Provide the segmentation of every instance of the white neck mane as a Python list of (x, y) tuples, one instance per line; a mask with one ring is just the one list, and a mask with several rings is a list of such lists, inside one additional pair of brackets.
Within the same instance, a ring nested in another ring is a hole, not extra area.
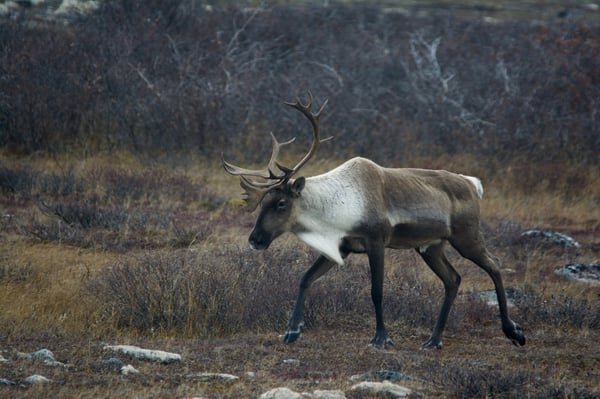
[(347, 168), (343, 165), (323, 175), (307, 178), (305, 187), (296, 203), (299, 208), (296, 233), (298, 238), (331, 260), (341, 265), (344, 262), (339, 249), (342, 240), (358, 221), (362, 219), (365, 200), (361, 194), (362, 190), (358, 187), (359, 182), (352, 180), (347, 172)]

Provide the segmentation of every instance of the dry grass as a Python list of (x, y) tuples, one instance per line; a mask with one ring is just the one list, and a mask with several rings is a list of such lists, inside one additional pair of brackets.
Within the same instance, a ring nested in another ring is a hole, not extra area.
[[(412, 251), (388, 251), (385, 306), (391, 334), (397, 345), (393, 350), (378, 351), (367, 347), (374, 325), (368, 288), (369, 278), (365, 257), (353, 256), (344, 268), (336, 268), (316, 284), (309, 295), (306, 316), (309, 329), (295, 345), (284, 346), (276, 336), (284, 330), (300, 276), (315, 255), (290, 236), (283, 237), (264, 253), (247, 250), (246, 237), (254, 219), (230, 200), (240, 193), (234, 178), (225, 178), (216, 161), (199, 159), (185, 165), (154, 161), (148, 173), (148, 162), (123, 153), (115, 156), (81, 159), (20, 159), (2, 156), (0, 259), (0, 352), (12, 362), (0, 364), (0, 377), (18, 381), (37, 372), (62, 383), (26, 389), (0, 386), (0, 396), (108, 397), (116, 390), (124, 397), (255, 397), (271, 387), (285, 385), (298, 390), (350, 388), (349, 376), (379, 369), (397, 370), (420, 379), (409, 384), (427, 397), (593, 397), (599, 393), (600, 366), (598, 288), (565, 281), (553, 273), (554, 269), (572, 261), (599, 262), (598, 172), (570, 164), (566, 178), (558, 167), (553, 173), (535, 164), (530, 175), (524, 176), (521, 165), (507, 165), (505, 174), (470, 159), (439, 160), (430, 165), (414, 159), (409, 166), (439, 167), (482, 176), (487, 191), (482, 206), (486, 234), (494, 252), (503, 260), (506, 285), (515, 291), (513, 315), (526, 329), (528, 345), (515, 349), (502, 335), (495, 311), (477, 298), (477, 291), (493, 288), (487, 275), (451, 251), (450, 258), (465, 279), (447, 330), (442, 351), (420, 352), (417, 347), (426, 339), (435, 320), (442, 295), (441, 284)], [(101, 366), (103, 342), (128, 343), (183, 353), (184, 362), (164, 367), (131, 360), (142, 373), (127, 379)], [(518, 238), (524, 228), (554, 228), (573, 235), (583, 245), (579, 251), (524, 245)], [(43, 347), (51, 348), (59, 360), (74, 365), (71, 369), (52, 368), (15, 358), (13, 351), (32, 351)], [(184, 376), (202, 371), (257, 374), (232, 384), (199, 382)], [(310, 174), (328, 169), (334, 162), (313, 165)], [(290, 357), (301, 360), (296, 366), (282, 362)], [(117, 224), (109, 215), (120, 214)]]

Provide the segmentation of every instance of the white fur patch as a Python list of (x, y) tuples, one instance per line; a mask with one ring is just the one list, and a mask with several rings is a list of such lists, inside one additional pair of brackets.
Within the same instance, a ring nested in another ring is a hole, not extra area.
[(308, 245), (339, 265), (343, 265), (344, 261), (340, 253), (339, 248), (343, 235), (333, 234), (324, 235), (316, 232), (304, 232), (297, 235), (299, 239)]
[(464, 175), (459, 175), (462, 176), (473, 184), (476, 190), (478, 197), (481, 199), (483, 196), (484, 191), (482, 183), (480, 179), (476, 177)]
[(353, 171), (354, 163), (348, 162), (333, 170), (324, 174), (307, 179), (305, 187), (301, 194), (300, 209), (297, 218), (297, 222), (300, 227), (296, 236), (308, 245), (320, 252), (329, 259), (340, 265), (344, 263), (339, 247), (344, 236), (362, 219), (365, 212), (365, 200), (363, 194), (366, 190), (361, 186), (361, 182)]
[(418, 247), (419, 254), (420, 253), (425, 253), (429, 247), (433, 245), (437, 245), (441, 243), (443, 241), (439, 239), (438, 240), (434, 240), (426, 243)]

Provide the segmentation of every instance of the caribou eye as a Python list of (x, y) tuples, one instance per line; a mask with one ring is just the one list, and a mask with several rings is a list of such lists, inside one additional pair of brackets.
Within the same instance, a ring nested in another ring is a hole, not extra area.
[(277, 209), (278, 211), (282, 211), (286, 209), (287, 207), (287, 200), (285, 199), (280, 199), (277, 203)]

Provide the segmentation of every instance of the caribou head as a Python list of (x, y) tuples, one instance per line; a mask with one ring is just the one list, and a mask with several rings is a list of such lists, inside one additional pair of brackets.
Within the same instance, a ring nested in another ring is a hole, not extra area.
[(244, 190), (243, 197), (247, 204), (247, 211), (252, 212), (261, 204), (261, 211), (249, 239), (250, 246), (255, 249), (267, 249), (272, 241), (284, 232), (292, 230), (293, 201), (301, 195), (305, 181), (304, 177), (293, 178), (300, 170), (316, 153), (320, 144), (333, 138), (320, 139), (319, 119), (327, 104), (326, 99), (316, 113), (311, 111), (313, 98), (309, 92), (309, 100), (303, 104), (298, 98), (296, 102), (285, 102), (285, 104), (301, 112), (309, 121), (312, 127), (312, 143), (309, 150), (299, 162), (293, 167), (284, 166), (278, 159), (280, 148), (293, 142), (295, 138), (282, 143), (278, 142), (275, 136), (271, 133), (273, 146), (270, 160), (264, 169), (248, 169), (236, 166), (223, 159), (223, 166), (227, 172), (240, 177), (240, 185)]

